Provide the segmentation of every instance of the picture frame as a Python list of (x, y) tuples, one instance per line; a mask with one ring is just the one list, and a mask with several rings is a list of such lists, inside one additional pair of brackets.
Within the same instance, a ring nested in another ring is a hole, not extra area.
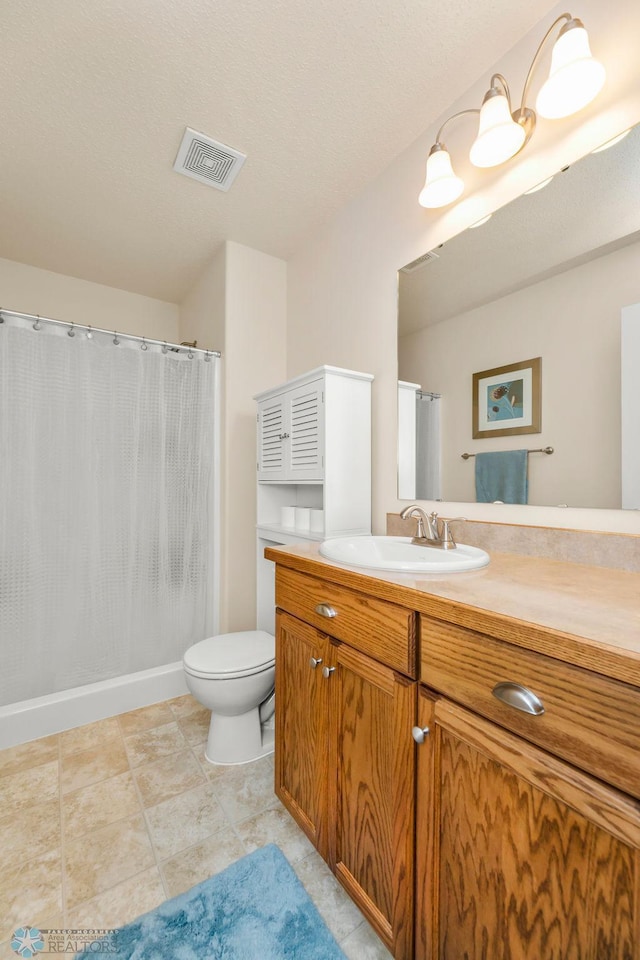
[(479, 372), (472, 375), (472, 437), (476, 439), (537, 433), (541, 432), (541, 356)]

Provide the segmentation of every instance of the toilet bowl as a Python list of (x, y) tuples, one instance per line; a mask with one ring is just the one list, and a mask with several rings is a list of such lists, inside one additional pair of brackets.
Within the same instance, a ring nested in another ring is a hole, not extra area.
[(274, 732), (269, 722), (274, 711), (275, 638), (267, 632), (258, 630), (217, 635), (198, 642), (187, 650), (183, 659), (186, 684), (192, 695), (205, 707), (211, 711), (211, 720), (205, 755), (208, 762), (220, 764), (237, 764), (250, 762), (273, 752)]

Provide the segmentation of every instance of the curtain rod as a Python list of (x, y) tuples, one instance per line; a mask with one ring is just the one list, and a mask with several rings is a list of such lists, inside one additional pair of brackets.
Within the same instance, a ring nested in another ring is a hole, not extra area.
[(222, 354), (217, 351), (168, 342), (105, 329), (67, 321), (61, 321), (56, 319), (13, 311), (0, 308), (0, 323), (4, 323), (3, 316), (12, 317), (28, 320), (32, 320), (38, 323), (49, 323), (67, 328), (70, 335), (76, 329), (85, 330), (92, 333), (99, 333), (109, 335), (114, 334), (114, 344), (121, 338), (149, 345), (156, 345), (167, 348), (173, 351), (185, 351), (196, 352), (219, 358)]

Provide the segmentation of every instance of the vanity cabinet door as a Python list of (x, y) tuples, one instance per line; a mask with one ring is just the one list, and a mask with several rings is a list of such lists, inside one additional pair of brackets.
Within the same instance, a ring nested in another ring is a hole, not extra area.
[(523, 740), (449, 702), (421, 691), (418, 710), (419, 724), (430, 730), (418, 752), (417, 827), (417, 960), (623, 960), (640, 957), (640, 804)]
[(330, 718), (331, 768), (336, 771), (330, 782), (328, 801), (333, 823), (330, 833), (330, 864), (336, 875), (396, 958), (410, 960), (413, 956), (413, 892), (415, 748), (411, 735), (415, 714), (417, 685), (406, 677), (343, 644), (334, 644), (329, 653)]
[(324, 858), (328, 858), (327, 784), (328, 780), (328, 711), (329, 685), (321, 672), (328, 659), (329, 639), (312, 627), (278, 610), (276, 625), (276, 681), (275, 792)]

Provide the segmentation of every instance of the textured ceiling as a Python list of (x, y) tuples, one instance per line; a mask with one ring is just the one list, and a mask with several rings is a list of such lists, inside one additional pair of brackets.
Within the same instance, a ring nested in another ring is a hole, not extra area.
[[(555, 5), (545, 0), (516, 3), (511, 0), (451, 0), (446, 4), (432, 0), (350, 0), (115, 0), (9, 0), (0, 8), (0, 82), (3, 136), (0, 140), (0, 256), (171, 301), (180, 301), (218, 245), (227, 238), (285, 258), (371, 180)], [(186, 125), (248, 154), (248, 159), (228, 195), (176, 174), (171, 168)]]

